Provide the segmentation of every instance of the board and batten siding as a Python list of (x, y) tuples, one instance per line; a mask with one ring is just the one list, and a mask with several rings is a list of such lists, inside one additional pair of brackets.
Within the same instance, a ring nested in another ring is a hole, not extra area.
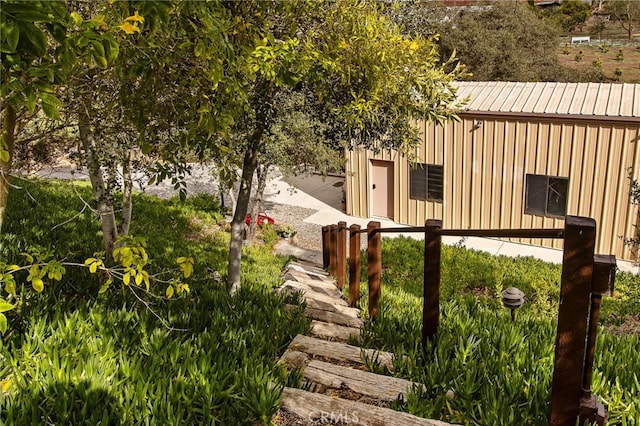
[[(394, 161), (395, 203), (393, 220), (402, 224), (421, 226), (428, 219), (442, 219), (445, 228), (564, 228), (563, 218), (524, 214), (525, 183), (527, 174), (568, 177), (567, 214), (591, 217), (597, 221), (596, 253), (615, 254), (618, 258), (632, 260), (632, 254), (620, 237), (633, 238), (634, 224), (639, 222), (638, 209), (629, 202), (629, 169), (635, 179), (640, 179), (640, 123), (630, 121), (533, 117), (468, 112), (460, 115), (462, 122), (451, 122), (441, 126), (422, 122), (418, 124), (423, 143), (414, 151), (418, 162), (444, 165), (443, 203), (409, 199), (409, 183), (410, 165), (406, 158), (394, 152), (373, 153), (369, 151), (357, 150), (347, 152), (346, 189), (348, 214), (370, 218), (371, 204), (369, 187), (370, 159)], [(518, 239), (513, 241), (562, 249), (562, 240)]]

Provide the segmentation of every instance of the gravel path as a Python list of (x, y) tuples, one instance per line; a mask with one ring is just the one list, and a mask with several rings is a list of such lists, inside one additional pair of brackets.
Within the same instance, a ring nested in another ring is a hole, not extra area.
[(317, 212), (317, 210), (291, 205), (271, 203), (263, 203), (263, 211), (275, 220), (276, 224), (290, 224), (297, 232), (297, 246), (311, 250), (321, 250), (322, 246), (321, 237), (322, 228), (320, 225), (304, 222), (304, 219)]

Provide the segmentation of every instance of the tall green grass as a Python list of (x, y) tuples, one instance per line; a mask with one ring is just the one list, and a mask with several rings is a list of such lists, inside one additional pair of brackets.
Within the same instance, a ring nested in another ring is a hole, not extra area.
[[(459, 247), (443, 246), (440, 327), (436, 340), (423, 352), (421, 342), (424, 243), (405, 238), (383, 240), (383, 267), (381, 311), (377, 321), (368, 324), (364, 337), (366, 346), (389, 350), (397, 354), (395, 374), (426, 384), (426, 390), (409, 395), (406, 401), (396, 403), (398, 408), (423, 416), (464, 424), (500, 425), (547, 424), (548, 420), (561, 267), (530, 258), (497, 257)], [(609, 406), (609, 424), (633, 425), (640, 423), (640, 343), (637, 335), (617, 336), (600, 327), (594, 369), (593, 391)], [(612, 323), (627, 315), (640, 313), (640, 278), (627, 274), (617, 274), (618, 290), (615, 298), (606, 300), (602, 320), (603, 325)], [(511, 321), (510, 312), (501, 305), (500, 290), (515, 285), (526, 293), (527, 302), (517, 313), (515, 322)], [(409, 356), (406, 362), (400, 355)]]
[[(199, 196), (182, 203), (177, 200), (164, 201), (142, 194), (134, 196), (134, 218), (130, 232), (147, 239), (151, 273), (174, 267), (177, 256), (193, 256), (197, 263), (190, 279), (191, 293), (183, 298), (168, 300), (139, 292), (148, 307), (124, 287), (115, 284), (104, 294), (98, 294), (101, 283), (85, 271), (70, 268), (61, 282), (46, 286), (42, 295), (24, 289), (22, 302), (9, 319), (10, 328), (0, 343), (0, 382), (4, 391), (0, 397), (0, 424), (102, 424), (199, 425), (268, 424), (277, 408), (282, 387), (290, 380), (286, 371), (275, 362), (294, 336), (310, 329), (301, 309), (290, 313), (284, 309), (285, 299), (273, 293), (286, 259), (272, 256), (269, 244), (246, 248), (243, 261), (243, 287), (236, 297), (230, 297), (225, 284), (214, 281), (212, 271), (225, 274), (229, 234), (217, 224), (221, 217), (215, 197)], [(0, 245), (0, 254), (7, 263), (21, 262), (20, 252), (40, 247), (52, 250), (57, 258), (79, 262), (101, 248), (100, 227), (96, 217), (77, 196), (90, 200), (89, 189), (82, 185), (74, 190), (68, 182), (42, 181), (20, 181), (21, 190), (12, 190)], [(151, 290), (162, 294), (163, 288)]]

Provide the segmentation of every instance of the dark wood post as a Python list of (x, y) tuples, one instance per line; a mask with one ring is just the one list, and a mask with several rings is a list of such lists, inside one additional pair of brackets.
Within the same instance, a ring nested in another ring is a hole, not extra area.
[(592, 372), (601, 302), (604, 295), (613, 295), (615, 276), (616, 260), (614, 255), (595, 255), (594, 265), (590, 312), (588, 327), (588, 333), (586, 351), (583, 374), (582, 395), (579, 414), (581, 423), (604, 425), (608, 416), (607, 410), (605, 408), (591, 392)]
[(422, 342), (425, 348), (428, 341), (434, 337), (438, 329), (439, 323), (440, 272), (441, 254), (441, 236), (434, 232), (442, 227), (442, 221), (430, 219), (425, 222), (425, 242), (424, 265), (423, 315)]
[(336, 276), (338, 289), (342, 290), (346, 283), (346, 262), (347, 252), (346, 248), (347, 236), (347, 226), (346, 222), (342, 221), (338, 223), (337, 238), (337, 272)]
[(379, 310), (379, 302), (381, 295), (381, 276), (382, 272), (381, 253), (381, 242), (382, 238), (379, 230), (381, 226), (380, 222), (372, 221), (367, 224), (368, 242), (367, 252), (368, 256), (368, 274), (369, 296), (369, 314), (370, 318), (375, 319)]
[(596, 224), (593, 219), (581, 217), (567, 216), (565, 220), (565, 235), (556, 343), (551, 395), (550, 426), (574, 426), (579, 414), (585, 355), (585, 346), (593, 277)]
[(361, 228), (360, 225), (354, 224), (350, 228), (350, 236), (349, 249), (350, 253), (349, 260), (349, 304), (351, 307), (355, 307), (360, 297), (360, 288), (361, 268), (360, 264), (361, 248), (361, 237), (360, 232)]
[(329, 267), (330, 265), (330, 226), (326, 225), (322, 227), (322, 237), (323, 259), (323, 268), (325, 269)]
[(338, 225), (333, 224), (329, 226), (329, 238), (330, 242), (329, 247), (330, 247), (329, 254), (330, 252), (329, 261), (329, 265), (330, 267), (329, 272), (331, 276), (336, 277), (337, 273), (337, 258), (338, 252), (337, 254), (338, 239), (337, 241), (338, 235)]

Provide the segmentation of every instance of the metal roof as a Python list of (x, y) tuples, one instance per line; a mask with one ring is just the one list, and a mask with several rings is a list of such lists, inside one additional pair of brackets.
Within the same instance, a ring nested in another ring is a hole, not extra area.
[(573, 115), (585, 118), (590, 117), (616, 117), (625, 119), (634, 118), (640, 118), (640, 84), (604, 83), (572, 83), (550, 82), (456, 82), (455, 85), (458, 89), (458, 95), (460, 99), (470, 98), (464, 110), (471, 112), (481, 112), (502, 114), (545, 115)]

